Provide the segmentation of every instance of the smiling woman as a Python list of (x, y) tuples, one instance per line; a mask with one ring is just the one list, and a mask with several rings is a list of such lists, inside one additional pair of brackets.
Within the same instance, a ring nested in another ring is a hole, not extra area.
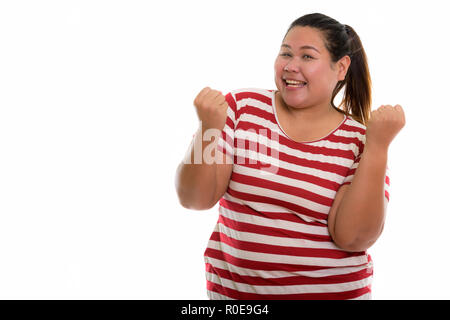
[[(282, 42), (280, 52), (275, 61), (275, 83), (278, 90), (250, 89), (235, 90), (225, 95), (207, 87), (200, 92), (194, 102), (200, 122), (199, 129), (188, 152), (186, 160), (177, 167), (176, 186), (181, 205), (191, 209), (210, 209), (219, 201), (219, 219), (210, 238), (205, 254), (207, 289), (210, 299), (367, 299), (371, 297), (372, 261), (366, 250), (379, 238), (384, 223), (385, 209), (388, 200), (387, 151), (389, 144), (405, 123), (401, 107), (384, 106), (373, 113), (373, 119), (369, 118), (371, 105), (370, 77), (362, 44), (353, 29), (325, 15), (317, 13), (301, 17), (292, 23)], [(191, 159), (195, 157), (194, 146), (210, 150), (212, 145), (217, 161), (192, 164)], [(210, 143), (203, 143), (208, 130), (220, 131), (217, 139)], [(334, 96), (345, 86), (344, 98), (339, 107), (333, 105)]]
[[(316, 82), (309, 88), (311, 95), (317, 100), (324, 98), (326, 105), (331, 104), (337, 112), (351, 113), (354, 118), (363, 124), (368, 120), (371, 106), (371, 81), (365, 52), (359, 37), (351, 27), (337, 22), (326, 25), (324, 21), (317, 21), (313, 15), (308, 15), (298, 19), (291, 24), (281, 46), (280, 54), (275, 63), (275, 81), (284, 101), (288, 100), (287, 107), (295, 105), (302, 102), (289, 100), (293, 95), (283, 94), (285, 89), (292, 89), (292, 82), (288, 86), (286, 81), (301, 81), (307, 85), (307, 77)], [(338, 108), (334, 106), (334, 98), (345, 85), (344, 99)], [(318, 101), (305, 101), (306, 104), (314, 104)], [(331, 87), (331, 98), (323, 95), (330, 92)], [(298, 79), (299, 75), (303, 75), (304, 79)], [(291, 74), (297, 74), (293, 78)]]

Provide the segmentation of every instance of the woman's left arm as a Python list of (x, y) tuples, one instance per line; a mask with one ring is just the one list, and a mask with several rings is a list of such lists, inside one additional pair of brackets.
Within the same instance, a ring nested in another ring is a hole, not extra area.
[(366, 141), (357, 170), (350, 185), (344, 185), (338, 191), (328, 216), (328, 228), (331, 236), (336, 245), (344, 250), (353, 252), (364, 251), (372, 245), (379, 237), (383, 228), (387, 201), (386, 201), (384, 188), (388, 154), (388, 148), (391, 142), (405, 124), (405, 116), (401, 105), (393, 106), (383, 106), (372, 112), (366, 130)]

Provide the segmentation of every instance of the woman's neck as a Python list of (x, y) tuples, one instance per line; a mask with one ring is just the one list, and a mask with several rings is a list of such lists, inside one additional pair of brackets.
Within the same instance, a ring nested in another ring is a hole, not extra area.
[(326, 119), (330, 117), (335, 117), (340, 114), (341, 119), (344, 115), (337, 110), (330, 104), (326, 104), (313, 106), (302, 108), (298, 108), (292, 107), (286, 104), (283, 100), (280, 93), (277, 90), (276, 95), (276, 101), (282, 112), (286, 114), (290, 118), (296, 122), (300, 121), (304, 123), (316, 123), (319, 121)]

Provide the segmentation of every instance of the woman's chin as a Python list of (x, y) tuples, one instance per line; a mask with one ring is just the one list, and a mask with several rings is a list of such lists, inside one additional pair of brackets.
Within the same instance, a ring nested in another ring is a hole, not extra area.
[(296, 108), (302, 108), (306, 106), (305, 100), (303, 99), (292, 97), (291, 97), (288, 95), (282, 95), (282, 98), (285, 104), (291, 107)]

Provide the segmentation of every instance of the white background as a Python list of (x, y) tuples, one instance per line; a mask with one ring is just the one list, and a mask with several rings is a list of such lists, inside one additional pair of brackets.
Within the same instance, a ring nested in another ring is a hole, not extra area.
[(321, 12), (353, 27), (361, 37), (367, 53), (373, 81), (374, 107), (384, 104), (401, 104), (406, 111), (407, 125), (392, 144), (390, 152), (391, 200), (384, 233), (370, 251), (375, 265), (373, 299), (449, 299), (449, 174), (448, 170), (449, 66), (448, 24), (443, 1), (227, 1), (0, 1), (0, 299), (206, 299), (203, 252), (218, 215), (217, 208), (201, 212), (185, 210), (178, 203), (174, 186), (174, 174), (198, 124), (192, 101), (200, 89), (207, 85), (224, 92), (245, 87), (274, 88), (273, 64), (286, 29), (293, 20), (306, 13)]

